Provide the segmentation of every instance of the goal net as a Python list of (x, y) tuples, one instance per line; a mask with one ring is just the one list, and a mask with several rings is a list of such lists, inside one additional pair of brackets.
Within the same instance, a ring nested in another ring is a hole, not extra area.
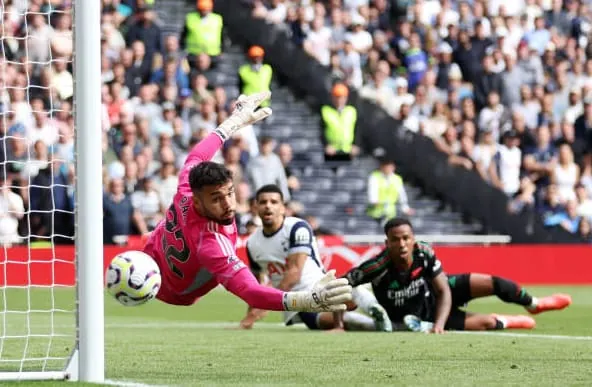
[(0, 348), (0, 380), (78, 378), (79, 319), (76, 288), (75, 229), (75, 192), (76, 166), (74, 110), (75, 104), (73, 17), (74, 0), (0, 0), (2, 19), (0, 63)]

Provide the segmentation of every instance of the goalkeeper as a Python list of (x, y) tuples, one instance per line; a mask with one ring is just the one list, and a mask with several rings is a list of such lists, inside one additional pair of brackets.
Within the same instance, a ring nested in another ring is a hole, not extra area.
[(333, 272), (329, 272), (307, 291), (286, 292), (260, 285), (248, 268), (236, 255), (237, 228), (235, 222), (236, 199), (231, 172), (222, 165), (209, 161), (227, 139), (240, 129), (263, 119), (271, 114), (271, 108), (258, 109), (261, 103), (269, 98), (272, 93), (264, 92), (247, 96), (240, 96), (233, 114), (213, 132), (191, 150), (180, 173), (178, 189), (163, 221), (159, 223), (149, 238), (143, 251), (153, 258), (161, 270), (162, 282), (157, 298), (166, 303), (176, 305), (190, 305), (220, 284), (254, 308), (278, 311), (295, 311), (312, 312), (345, 310), (345, 303), (351, 299), (351, 288), (346, 279), (336, 279)]

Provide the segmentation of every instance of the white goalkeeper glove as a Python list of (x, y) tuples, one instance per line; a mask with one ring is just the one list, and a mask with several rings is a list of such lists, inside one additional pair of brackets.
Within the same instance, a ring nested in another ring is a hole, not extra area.
[(237, 100), (235, 108), (229, 117), (215, 129), (215, 133), (224, 141), (228, 140), (235, 133), (242, 128), (255, 123), (271, 115), (273, 111), (267, 107), (256, 110), (262, 102), (270, 98), (271, 92), (266, 91), (249, 95), (250, 96), (241, 95)]
[(284, 304), (285, 310), (291, 311), (314, 312), (324, 312), (345, 311), (346, 307), (345, 303), (352, 300), (352, 288), (349, 284), (348, 280), (344, 278), (336, 279), (335, 274), (335, 270), (331, 270), (308, 291), (286, 292), (284, 295)]

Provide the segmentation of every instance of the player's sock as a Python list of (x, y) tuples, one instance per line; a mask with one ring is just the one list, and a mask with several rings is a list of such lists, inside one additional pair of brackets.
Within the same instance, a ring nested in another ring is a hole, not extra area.
[(370, 314), (370, 308), (374, 305), (379, 303), (373, 293), (364, 286), (358, 286), (353, 289), (352, 294), (352, 301), (363, 311), (368, 314)]
[(495, 316), (496, 321), (496, 325), (494, 329), (493, 327), (493, 330), (502, 330), (506, 328), (507, 324), (508, 323), (506, 318), (502, 316)]
[(514, 282), (507, 279), (502, 278), (494, 276), (492, 278), (493, 282), (494, 294), (503, 301), (505, 302), (518, 304), (526, 307), (530, 307), (536, 299), (535, 299), (524, 289)]
[(529, 316), (519, 315), (500, 315), (494, 314), (494, 316), (498, 322), (504, 327), (498, 328), (499, 324), (497, 324), (495, 329), (533, 329), (536, 325), (535, 320)]
[(343, 320), (346, 330), (359, 331), (375, 331), (375, 325), (374, 321), (371, 317), (355, 312), (345, 312), (343, 316)]

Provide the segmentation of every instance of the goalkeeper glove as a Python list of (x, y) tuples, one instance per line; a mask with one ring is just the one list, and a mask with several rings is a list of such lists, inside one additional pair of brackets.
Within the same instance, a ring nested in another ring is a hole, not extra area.
[(272, 113), (271, 109), (267, 107), (256, 110), (262, 102), (270, 98), (272, 92), (260, 92), (248, 96), (242, 95), (237, 99), (236, 106), (231, 115), (220, 125), (215, 129), (215, 133), (224, 141), (228, 140), (235, 133), (242, 128), (255, 123), (271, 115)]
[(289, 311), (318, 312), (330, 311), (330, 312), (347, 310), (345, 303), (352, 299), (352, 288), (349, 284), (348, 280), (344, 278), (335, 279), (335, 270), (331, 270), (318, 282), (311, 289), (307, 291), (288, 292), (284, 293), (284, 308)]

